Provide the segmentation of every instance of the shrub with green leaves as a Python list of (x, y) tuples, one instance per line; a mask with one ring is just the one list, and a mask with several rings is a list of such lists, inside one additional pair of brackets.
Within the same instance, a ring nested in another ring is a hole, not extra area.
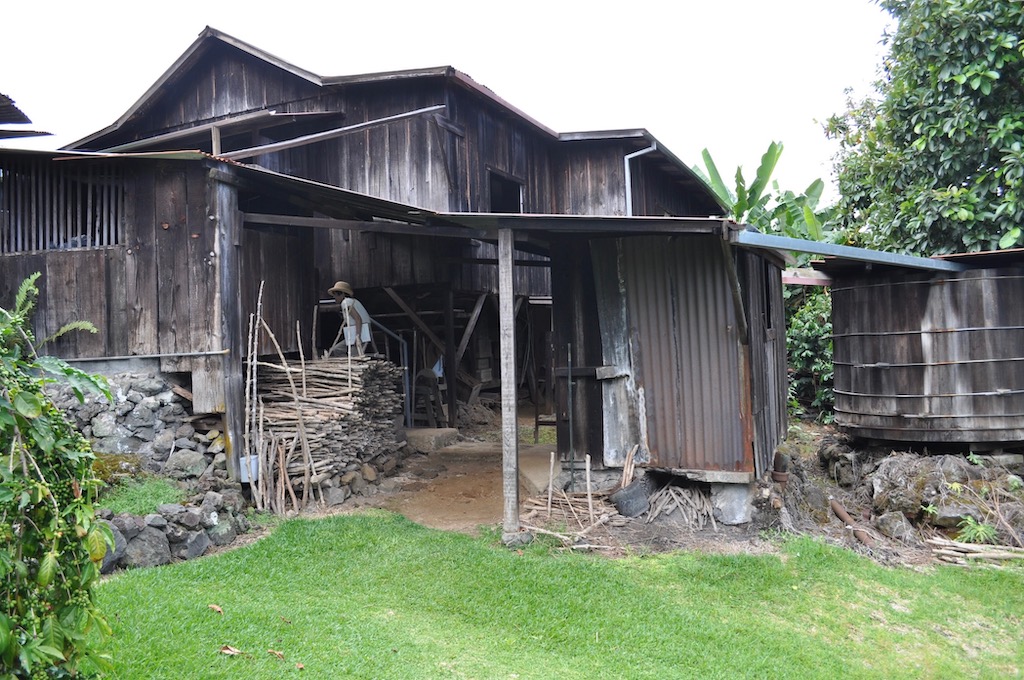
[(37, 297), (36, 274), (20, 285), (12, 312), (0, 307), (0, 534), (0, 678), (55, 678), (88, 677), (80, 668), (86, 658), (102, 667), (102, 660), (93, 651), (98, 632), (109, 634), (109, 628), (94, 603), (92, 588), (100, 574), (100, 564), (113, 538), (108, 528), (94, 518), (94, 503), (98, 485), (91, 468), (93, 457), (89, 443), (73, 428), (44, 392), (44, 383), (65, 380), (81, 399), (83, 390), (97, 391), (111, 398), (104, 379), (86, 374), (58, 359), (37, 356), (29, 320)]
[[(790, 377), (790, 404), (800, 410), (810, 409), (818, 413), (820, 418), (827, 422), (832, 421), (834, 405), (833, 384), (833, 357), (831, 307), (831, 297), (826, 290), (809, 292), (790, 316), (787, 331), (788, 364), (792, 373)], [(790, 300), (791, 305), (796, 301)]]

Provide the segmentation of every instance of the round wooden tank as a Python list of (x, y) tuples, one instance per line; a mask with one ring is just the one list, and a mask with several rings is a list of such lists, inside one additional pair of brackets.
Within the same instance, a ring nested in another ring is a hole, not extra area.
[(833, 311), (836, 422), (848, 433), (865, 438), (926, 443), (947, 442), (981, 446), (1024, 442), (1024, 268), (980, 268), (956, 273), (926, 273), (895, 269), (834, 276)]

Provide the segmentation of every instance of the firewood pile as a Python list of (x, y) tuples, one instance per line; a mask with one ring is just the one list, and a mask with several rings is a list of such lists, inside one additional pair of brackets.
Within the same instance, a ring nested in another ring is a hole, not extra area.
[(256, 411), (252, 428), (251, 449), (257, 457), (256, 503), (258, 508), (283, 512), (289, 503), (298, 510), (306, 506), (324, 482), (380, 455), (397, 449), (395, 421), (402, 413), (403, 397), (400, 389), (402, 369), (386, 361), (367, 357), (323, 359), (294, 366), (261, 362), (256, 383)]
[(717, 524), (713, 515), (713, 507), (709, 494), (697, 487), (679, 487), (671, 484), (667, 484), (650, 496), (650, 508), (646, 516), (646, 522), (650, 523), (660, 516), (668, 516), (678, 512), (681, 519), (690, 528), (700, 530), (710, 523), (713, 529), (717, 532)]
[(925, 540), (931, 547), (933, 556), (939, 561), (960, 566), (967, 566), (980, 564), (999, 565), (1012, 560), (1024, 560), (1024, 549), (1010, 546), (981, 544), (959, 542), (939, 537), (934, 537)]

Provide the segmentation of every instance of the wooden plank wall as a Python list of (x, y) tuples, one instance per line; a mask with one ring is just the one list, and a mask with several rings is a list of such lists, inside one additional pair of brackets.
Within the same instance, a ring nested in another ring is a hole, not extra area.
[(1024, 309), (1019, 302), (1024, 294), (1024, 269), (976, 269), (954, 274), (886, 272), (837, 277), (832, 289), (833, 303), (835, 383), (837, 423), (856, 436), (914, 442), (959, 442), (971, 444), (1020, 441), (1024, 436), (1021, 416), (1024, 408)]
[(755, 253), (742, 252), (739, 259), (739, 269), (743, 278), (744, 302), (748, 319), (750, 343), (748, 348), (751, 368), (751, 400), (754, 423), (754, 450), (757, 475), (771, 469), (775, 450), (786, 432), (786, 401), (788, 376), (785, 349), (785, 326), (780, 269)]
[(322, 93), (321, 87), (277, 68), (227, 45), (211, 43), (203, 59), (195, 63), (195, 68), (187, 72), (182, 79), (167, 86), (147, 108), (130, 129), (143, 131), (144, 136), (176, 129), (182, 126), (199, 124), (214, 118), (263, 109), (274, 109), (280, 111), (297, 111), (320, 110), (318, 98)]
[[(569, 427), (568, 382), (564, 372), (568, 364), (569, 345), (572, 344), (572, 361), (574, 368), (603, 366), (601, 330), (599, 320), (598, 301), (594, 285), (594, 267), (589, 244), (585, 238), (559, 237), (552, 244), (552, 338), (558, 449), (563, 460), (569, 457)], [(580, 462), (588, 452), (596, 464), (603, 462), (604, 430), (602, 388), (596, 379), (574, 377), (572, 420), (574, 458)], [(562, 376), (557, 375), (562, 368)]]
[[(242, 233), (240, 284), (237, 295), (242, 322), (247, 336), (249, 315), (255, 312), (260, 284), (264, 281), (262, 315), (285, 352), (295, 352), (300, 348), (296, 333), (296, 322), (300, 322), (302, 346), (306, 356), (310, 356), (311, 348), (310, 337), (312, 322), (312, 311), (318, 299), (316, 273), (311, 266), (313, 259), (313, 234), (307, 229), (270, 230), (258, 229), (244, 229)], [(260, 355), (277, 353), (270, 338), (264, 334), (259, 345)]]
[(556, 183), (556, 212), (570, 214), (624, 215), (626, 210), (623, 157), (632, 150), (617, 144), (582, 142), (560, 144), (558, 179)]
[(634, 185), (638, 190), (634, 196), (633, 210), (635, 215), (648, 216), (676, 215), (695, 216), (705, 216), (698, 210), (698, 203), (690, 193), (683, 190), (681, 186), (668, 175), (658, 170), (650, 160), (642, 156), (635, 161), (632, 170)]
[[(207, 219), (205, 170), (197, 164), (167, 163), (135, 163), (125, 177), (126, 209), (120, 246), (6, 255), (0, 258), (0, 299), (11, 300), (22, 279), (36, 270), (44, 273), (39, 281), (41, 314), (36, 319), (36, 334), (43, 338), (71, 320), (89, 320), (101, 330), (97, 335), (76, 334), (55, 342), (50, 351), (68, 358), (205, 352), (219, 349), (219, 317), (214, 306), (213, 292), (216, 278), (213, 251), (214, 225)], [(162, 371), (192, 371), (192, 359), (164, 358)]]

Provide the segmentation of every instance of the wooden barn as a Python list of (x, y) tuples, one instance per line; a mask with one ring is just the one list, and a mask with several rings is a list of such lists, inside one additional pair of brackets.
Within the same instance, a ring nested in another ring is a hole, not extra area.
[(264, 282), (264, 312), (286, 352), (312, 352), (324, 343), (315, 312), (333, 281), (348, 280), (374, 315), (412, 346), (412, 373), (442, 357), (451, 396), (501, 384), (506, 419), (515, 413), (518, 385), (544, 383), (553, 388), (559, 451), (569, 462), (589, 453), (598, 464), (619, 466), (634, 445), (640, 463), (710, 482), (748, 482), (764, 472), (785, 430), (785, 376), (780, 257), (771, 245), (743, 243), (746, 231), (725, 220), (713, 193), (646, 130), (561, 134), (550, 131), (452, 67), (333, 78), (319, 77), (212, 29), (208, 29), (119, 121), (60, 152), (0, 151), (0, 299), (6, 299), (26, 274), (41, 270), (40, 335), (75, 317), (94, 321), (102, 333), (62, 340), (55, 350), (72, 360), (112, 359), (144, 362), (154, 370), (190, 375), (196, 410), (224, 413), (230, 440), (239, 441), (246, 322)]
[(936, 259), (949, 265), (949, 271), (929, 272), (893, 266), (868, 266), (862, 263), (829, 261), (817, 266), (832, 278), (836, 422), (846, 431), (858, 437), (935, 446), (945, 444), (979, 450), (1016, 446), (1024, 439), (1024, 305), (1024, 250), (942, 256)]

